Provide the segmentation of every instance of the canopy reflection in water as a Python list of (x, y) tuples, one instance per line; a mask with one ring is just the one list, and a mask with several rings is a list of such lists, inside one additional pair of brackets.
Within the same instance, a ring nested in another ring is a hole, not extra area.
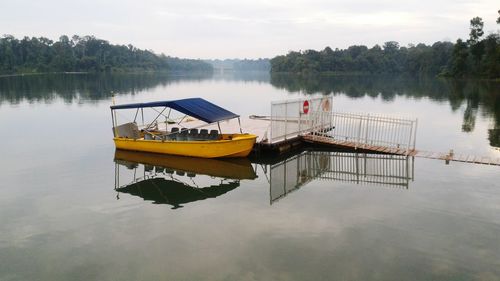
[(291, 157), (270, 167), (270, 202), (271, 204), (314, 180), (343, 181), (352, 182), (358, 184), (367, 184), (400, 187), (408, 189), (410, 181), (412, 181), (414, 177), (413, 157), (396, 155), (338, 152), (316, 151), (307, 151)]
[[(172, 205), (174, 209), (181, 208), (183, 204), (217, 197), (239, 187), (240, 180), (247, 179), (253, 180), (257, 177), (248, 159), (205, 159), (177, 156), (116, 150), (115, 155), (115, 189), (120, 193), (126, 193), (140, 197), (147, 201), (153, 201), (153, 204), (167, 204)], [(120, 185), (120, 179), (125, 176), (119, 172), (122, 165), (133, 171), (132, 181), (124, 185)], [(199, 181), (203, 182), (204, 187), (200, 187)], [(197, 175), (203, 176), (195, 179)]]

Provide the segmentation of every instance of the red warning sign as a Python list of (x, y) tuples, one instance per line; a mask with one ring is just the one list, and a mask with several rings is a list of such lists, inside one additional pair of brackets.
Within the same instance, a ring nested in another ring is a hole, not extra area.
[(304, 114), (307, 114), (309, 110), (309, 103), (306, 99), (303, 103), (303, 110), (302, 110)]

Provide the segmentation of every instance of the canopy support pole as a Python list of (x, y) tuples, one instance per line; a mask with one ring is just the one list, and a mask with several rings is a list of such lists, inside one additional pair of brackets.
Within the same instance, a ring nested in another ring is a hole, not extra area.
[(141, 108), (142, 121), (142, 125), (144, 125), (144, 117), (143, 108)]
[[(177, 124), (180, 125), (180, 123), (184, 120), (187, 115), (184, 115), (182, 118)], [(183, 127), (184, 127), (184, 126), (183, 125)]]
[(168, 120), (171, 118), (169, 117), (171, 113), (171, 108), (169, 108), (169, 111), (167, 116), (165, 116), (166, 120), (165, 118), (165, 124), (166, 132), (168, 132)]
[(221, 133), (222, 135), (221, 127), (220, 126), (220, 122), (217, 122), (218, 127), (220, 135)]
[(146, 128), (145, 130), (148, 130), (151, 126), (162, 114), (166, 109), (168, 107), (164, 107), (164, 108), (156, 117)]
[(114, 110), (111, 110), (112, 122), (114, 135), (115, 137), (119, 137), (118, 134), (116, 126), (116, 118)]
[(134, 122), (135, 124), (136, 120), (139, 110), (139, 108), (137, 108), (134, 119), (133, 123)]
[(242, 130), (241, 124), (240, 117), (238, 117), (238, 120), (240, 132), (242, 134), (243, 133)]

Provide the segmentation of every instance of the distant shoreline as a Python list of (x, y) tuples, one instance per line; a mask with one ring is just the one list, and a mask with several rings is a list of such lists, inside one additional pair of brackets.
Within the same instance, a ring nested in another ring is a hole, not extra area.
[(36, 72), (34, 73), (24, 73), (6, 74), (0, 74), (0, 78), (10, 77), (27, 76), (45, 75), (48, 74), (87, 74), (91, 72), (39, 72), (41, 73)]

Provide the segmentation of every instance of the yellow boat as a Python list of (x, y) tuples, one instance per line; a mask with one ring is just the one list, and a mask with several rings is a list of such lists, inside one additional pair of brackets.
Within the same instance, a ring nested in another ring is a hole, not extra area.
[[(195, 157), (208, 158), (235, 157), (247, 157), (256, 141), (257, 135), (247, 134), (239, 133), (228, 134), (220, 132), (220, 121), (236, 118), (240, 116), (200, 98), (191, 98), (179, 100), (117, 105), (111, 106), (114, 138), (114, 142), (117, 149), (166, 154)], [(168, 125), (172, 123), (170, 115), (172, 109), (185, 115), (193, 117), (204, 122), (208, 125), (217, 123), (219, 130), (211, 130), (195, 128), (188, 129), (181, 126), (181, 121), (171, 126), (170, 131)], [(140, 129), (136, 122), (137, 117), (140, 109), (143, 117), (143, 108), (153, 108), (158, 114), (154, 120)], [(117, 123), (116, 110), (136, 109), (134, 121), (119, 125)], [(159, 129), (157, 120), (160, 116), (164, 116), (166, 120), (164, 129)], [(169, 107), (168, 115), (163, 114)], [(158, 110), (155, 108), (163, 108)]]

